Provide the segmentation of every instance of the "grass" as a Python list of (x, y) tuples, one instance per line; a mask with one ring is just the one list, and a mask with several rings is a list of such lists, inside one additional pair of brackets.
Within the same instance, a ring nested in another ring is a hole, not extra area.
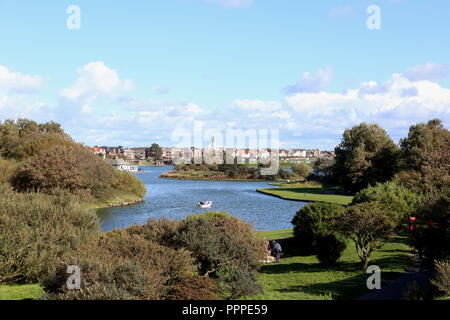
[(258, 237), (267, 239), (268, 240), (272, 240), (283, 239), (288, 238), (293, 236), (293, 229), (283, 229), (285, 230), (265, 231), (259, 232), (257, 233)]
[[(264, 265), (260, 270), (258, 275), (259, 281), (263, 287), (264, 293), (245, 298), (250, 300), (254, 299), (259, 300), (344, 300), (355, 299), (368, 292), (366, 281), (369, 275), (360, 270), (359, 262), (354, 245), (349, 243), (337, 265), (331, 268), (325, 267), (319, 263), (315, 256), (298, 256), (282, 258), (280, 263)], [(412, 259), (406, 237), (397, 236), (385, 244), (381, 249), (373, 254), (370, 264), (380, 266), (382, 273), (382, 285), (402, 275), (412, 266)], [(261, 232), (260, 235), (270, 239), (276, 239), (280, 236), (293, 234), (288, 230), (279, 230), (271, 232)]]
[(0, 285), (0, 300), (14, 300), (35, 299), (40, 298), (44, 293), (42, 289), (39, 285), (35, 284), (26, 284), (22, 285)]
[(351, 203), (354, 197), (343, 195), (333, 194), (336, 190), (326, 187), (309, 187), (305, 188), (299, 187), (287, 187), (286, 188), (284, 184), (282, 187), (274, 188), (259, 189), (256, 191), (266, 194), (278, 197), (283, 199), (290, 200), (310, 202), (326, 202), (339, 204), (343, 205), (347, 205)]

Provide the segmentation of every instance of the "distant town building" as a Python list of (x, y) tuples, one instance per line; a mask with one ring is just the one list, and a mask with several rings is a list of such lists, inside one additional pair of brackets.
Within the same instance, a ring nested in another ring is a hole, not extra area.
[(124, 160), (125, 159), (129, 160), (133, 160), (135, 159), (135, 155), (134, 151), (130, 149), (127, 149), (123, 151)]

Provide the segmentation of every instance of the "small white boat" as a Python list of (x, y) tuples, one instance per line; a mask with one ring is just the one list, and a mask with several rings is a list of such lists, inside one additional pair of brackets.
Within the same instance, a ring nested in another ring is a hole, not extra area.
[(200, 208), (211, 208), (212, 206), (212, 201), (201, 201), (197, 203), (197, 206)]

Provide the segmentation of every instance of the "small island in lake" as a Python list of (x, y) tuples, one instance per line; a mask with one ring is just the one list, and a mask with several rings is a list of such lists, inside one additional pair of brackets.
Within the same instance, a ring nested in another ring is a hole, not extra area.
[(228, 181), (251, 180), (282, 181), (297, 178), (297, 174), (293, 172), (289, 172), (281, 168), (278, 171), (276, 175), (261, 175), (261, 165), (257, 166), (253, 166), (244, 164), (214, 164), (210, 165), (202, 164), (183, 164), (175, 166), (173, 171), (162, 173), (161, 178), (188, 180), (217, 180)]

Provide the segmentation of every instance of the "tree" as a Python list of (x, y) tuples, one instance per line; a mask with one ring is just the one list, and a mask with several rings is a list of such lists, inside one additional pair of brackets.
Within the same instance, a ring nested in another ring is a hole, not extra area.
[(343, 136), (341, 143), (335, 148), (336, 160), (333, 171), (338, 183), (342, 185), (347, 189), (353, 191), (358, 191), (368, 186), (376, 183), (389, 181), (397, 171), (398, 167), (398, 157), (399, 151), (397, 147), (384, 130), (375, 124), (362, 123), (350, 129), (345, 130)]
[(303, 178), (305, 178), (310, 174), (312, 170), (311, 167), (304, 163), (298, 163), (300, 164), (295, 164), (292, 166), (292, 170), (298, 175)]
[(381, 209), (389, 215), (398, 226), (403, 223), (407, 223), (409, 217), (415, 210), (420, 201), (421, 196), (393, 182), (388, 182), (384, 183), (378, 183), (374, 186), (370, 186), (358, 192), (353, 199), (352, 205), (367, 202), (375, 202), (379, 205)]
[(371, 254), (382, 246), (384, 240), (390, 236), (394, 227), (394, 223), (376, 203), (371, 202), (367, 202), (354, 205), (349, 207), (340, 215), (333, 219), (332, 226), (338, 232), (354, 241), (358, 255), (361, 261), (361, 266), (363, 270), (367, 269)]
[(153, 158), (157, 160), (161, 160), (163, 156), (163, 152), (161, 148), (157, 143), (153, 143), (150, 148), (150, 154)]
[(321, 173), (327, 177), (331, 176), (331, 175), (333, 171), (333, 167), (335, 163), (335, 159), (330, 157), (319, 157), (314, 163), (314, 169), (317, 174)]
[(434, 119), (425, 124), (421, 123), (411, 126), (408, 133), (408, 136), (400, 141), (403, 162), (402, 166), (405, 171), (396, 179), (407, 186), (423, 193), (434, 192), (438, 192), (446, 188), (450, 185), (449, 172), (450, 174), (450, 131), (445, 129), (441, 120)]

